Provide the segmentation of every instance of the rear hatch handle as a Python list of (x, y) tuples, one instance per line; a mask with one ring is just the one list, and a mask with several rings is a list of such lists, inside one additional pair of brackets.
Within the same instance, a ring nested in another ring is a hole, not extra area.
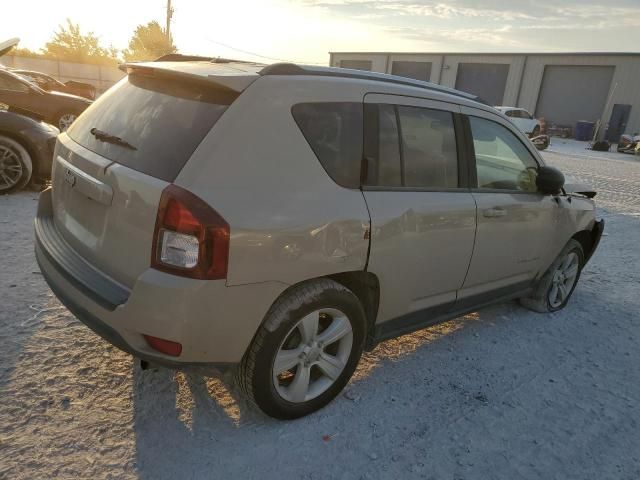
[(64, 171), (64, 181), (68, 187), (105, 206), (110, 206), (113, 198), (113, 189), (108, 185), (93, 177), (71, 164), (59, 155), (56, 159)]

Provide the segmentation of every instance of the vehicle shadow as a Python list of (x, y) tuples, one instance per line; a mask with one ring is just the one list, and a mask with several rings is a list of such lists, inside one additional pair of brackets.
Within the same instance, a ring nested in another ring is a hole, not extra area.
[[(230, 463), (238, 462), (233, 471), (242, 472), (244, 458), (250, 464), (251, 449), (261, 445), (273, 448), (273, 442), (292, 434), (304, 424), (331, 423), (344, 413), (339, 405), (327, 408), (315, 414), (295, 422), (282, 422), (269, 418), (250, 405), (233, 381), (233, 371), (222, 373), (202, 367), (181, 370), (159, 369), (143, 370), (136, 361), (133, 366), (134, 431), (136, 440), (136, 469), (140, 479), (155, 479), (168, 476), (169, 471), (184, 478), (198, 478), (209, 475), (217, 479), (214, 473), (218, 467), (228, 469)], [(347, 390), (366, 379), (371, 379), (374, 383), (387, 382), (374, 372), (384, 363), (409, 360), (414, 353), (431, 343), (440, 340), (480, 318), (476, 313), (382, 343), (372, 351), (364, 354)], [(232, 461), (224, 452), (234, 452)], [(340, 395), (335, 403), (345, 399)], [(240, 449), (246, 449), (245, 453), (240, 455)], [(248, 477), (256, 473), (247, 471)], [(322, 442), (320, 433), (316, 439)]]

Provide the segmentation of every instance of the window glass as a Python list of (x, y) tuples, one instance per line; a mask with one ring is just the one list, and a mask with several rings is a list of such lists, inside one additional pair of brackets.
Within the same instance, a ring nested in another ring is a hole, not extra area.
[(362, 155), (363, 125), (363, 107), (361, 103), (351, 102), (329, 102), (327, 103), (307, 103), (295, 105), (292, 109), (292, 113), (299, 128), (324, 168), (336, 183), (349, 188), (357, 188), (360, 184), (360, 174)]
[[(234, 99), (236, 95), (186, 82), (181, 83), (174, 80), (132, 74), (122, 80), (88, 108), (73, 124), (67, 132), (72, 139), (86, 148), (117, 163), (168, 182), (173, 181), (206, 135), (220, 118)], [(94, 127), (129, 142), (135, 149), (125, 148), (119, 145), (98, 140), (91, 132)]]
[(24, 84), (10, 75), (0, 73), (0, 90), (11, 91), (26, 93), (29, 91), (28, 87)]
[(368, 71), (372, 71), (372, 62), (368, 60), (340, 60), (340, 67), (343, 68), (354, 69)]
[(506, 116), (511, 117), (516, 117), (516, 111), (511, 110), (507, 110), (505, 113)]
[(531, 192), (536, 192), (536, 178), (538, 164), (532, 155), (513, 133), (503, 126), (495, 122), (477, 117), (469, 117), (472, 133), (475, 152), (478, 188), (517, 190)]
[(376, 185), (391, 186), (402, 186), (400, 147), (398, 128), (394, 105), (389, 105), (381, 104), (379, 107), (379, 132), (378, 136), (379, 146), (379, 153), (377, 177)]
[(453, 120), (453, 114), (449, 112), (414, 107), (398, 106), (402, 142), (403, 180), (404, 186), (444, 188), (454, 188), (458, 186), (458, 173), (455, 130)]

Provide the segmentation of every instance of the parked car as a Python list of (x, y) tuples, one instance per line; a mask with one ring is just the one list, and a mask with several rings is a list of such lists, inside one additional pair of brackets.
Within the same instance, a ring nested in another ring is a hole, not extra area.
[(96, 90), (94, 86), (89, 84), (70, 80), (64, 83), (44, 73), (27, 70), (16, 69), (12, 69), (12, 72), (21, 76), (30, 82), (34, 83), (42, 89), (48, 92), (61, 92), (83, 97), (91, 100), (95, 99), (96, 94)]
[(90, 100), (78, 96), (57, 92), (47, 92), (16, 74), (8, 70), (0, 70), (0, 103), (21, 109), (34, 112), (43, 117), (45, 121), (52, 124), (64, 132), (86, 108), (91, 104)]
[(530, 141), (506, 118), (471, 95), (421, 81), (370, 72), (280, 64), (269, 66), (204, 62), (159, 62), (127, 65), (127, 76), (99, 99), (58, 140), (51, 188), (41, 195), (35, 225), (37, 258), (43, 275), (59, 299), (85, 324), (120, 348), (152, 364), (237, 366), (237, 379), (248, 396), (267, 414), (280, 418), (296, 418), (321, 408), (338, 394), (353, 374), (362, 352), (378, 342), (452, 318), (494, 302), (515, 298), (539, 313), (560, 310), (567, 304), (582, 270), (598, 245), (604, 222), (596, 220), (593, 193), (585, 189), (563, 190), (564, 175), (544, 162)]
[[(4, 41), (0, 42), (0, 57), (10, 52), (19, 42), (19, 38), (11, 38), (11, 39)], [(1, 64), (0, 68), (2, 68)]]
[(58, 129), (34, 118), (5, 110), (0, 108), (0, 194), (8, 193), (22, 188), (31, 181), (41, 184), (50, 178), (53, 154), (56, 138), (59, 133)]
[(514, 107), (499, 106), (495, 108), (503, 113), (523, 132), (531, 137), (538, 137), (542, 131), (539, 120), (535, 118), (525, 109)]

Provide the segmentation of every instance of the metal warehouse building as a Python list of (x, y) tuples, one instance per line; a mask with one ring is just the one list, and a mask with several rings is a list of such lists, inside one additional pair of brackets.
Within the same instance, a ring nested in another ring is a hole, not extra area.
[(602, 121), (601, 138), (608, 126), (607, 139), (616, 143), (621, 134), (640, 132), (640, 53), (493, 53), (489, 54), (469, 53), (379, 53), (330, 52), (330, 65), (340, 67), (388, 73), (424, 80), (476, 94), (494, 105), (514, 106), (526, 109), (539, 118), (544, 118), (550, 124), (574, 127), (577, 121)]

